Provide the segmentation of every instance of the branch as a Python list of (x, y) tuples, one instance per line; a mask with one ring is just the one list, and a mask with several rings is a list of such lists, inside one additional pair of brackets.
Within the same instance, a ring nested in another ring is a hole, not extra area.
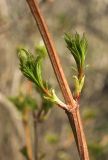
[(27, 1), (33, 15), (37, 23), (37, 25), (43, 39), (47, 49), (51, 62), (56, 76), (60, 87), (64, 98), (66, 103), (68, 107), (68, 110), (66, 110), (67, 115), (71, 126), (73, 131), (76, 142), (80, 157), (81, 160), (89, 160), (89, 156), (86, 142), (85, 137), (83, 130), (82, 123), (80, 117), (79, 109), (78, 105), (79, 106), (74, 99), (72, 95), (68, 84), (66, 79), (57, 53), (51, 37), (48, 30), (47, 26), (42, 15), (38, 5), (37, 0), (25, 0)]
[(34, 131), (34, 156), (35, 160), (38, 160), (38, 129), (37, 131), (38, 127), (38, 121), (37, 116), (35, 112), (35, 110), (32, 115), (33, 115)]
[(25, 136), (27, 151), (29, 160), (33, 160), (32, 146), (31, 139), (31, 133), (29, 123), (29, 113), (30, 113), (28, 109), (25, 109), (24, 113), (23, 114), (23, 123), (25, 132)]

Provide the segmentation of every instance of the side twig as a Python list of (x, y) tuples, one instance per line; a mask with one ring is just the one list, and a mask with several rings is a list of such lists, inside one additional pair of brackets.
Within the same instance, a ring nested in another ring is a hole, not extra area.
[(38, 121), (37, 116), (34, 110), (33, 115), (34, 129), (34, 156), (35, 160), (38, 160)]
[(37, 25), (40, 31), (42, 37), (46, 46), (51, 62), (56, 76), (61, 89), (63, 95), (66, 103), (68, 107), (68, 110), (66, 110), (67, 115), (71, 126), (75, 137), (76, 142), (80, 157), (81, 160), (89, 160), (89, 156), (86, 141), (85, 136), (83, 130), (82, 124), (79, 111), (79, 106), (75, 100), (74, 99), (72, 95), (68, 84), (66, 79), (62, 68), (60, 62), (59, 58), (54, 45), (52, 39), (50, 35), (46, 24), (40, 10), (38, 5), (37, 0), (27, 0), (28, 4), (35, 19), (37, 23)]
[[(30, 156), (31, 154), (32, 160), (33, 160), (33, 156), (35, 160), (38, 160), (38, 138), (37, 127), (38, 123), (37, 120), (37, 116), (34, 110), (32, 113), (33, 120), (33, 124), (34, 136), (34, 141), (33, 150), (32, 147), (32, 141), (30, 136), (26, 138), (30, 139), (31, 143), (31, 147), (29, 144), (28, 152)], [(31, 95), (32, 89), (32, 83), (29, 81), (27, 85), (27, 90), (29, 95)], [(29, 128), (30, 131), (30, 126), (28, 126)]]

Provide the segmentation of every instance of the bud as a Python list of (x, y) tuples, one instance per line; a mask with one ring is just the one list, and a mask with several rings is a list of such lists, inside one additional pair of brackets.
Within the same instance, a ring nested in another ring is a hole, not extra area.
[(23, 49), (19, 49), (18, 52), (18, 58), (19, 58), (21, 62), (26, 62), (28, 58), (27, 53), (28, 52)]
[(47, 52), (46, 48), (43, 41), (40, 41), (39, 45), (37, 45), (35, 51), (36, 49), (36, 54), (37, 54), (42, 57), (44, 58), (46, 56)]

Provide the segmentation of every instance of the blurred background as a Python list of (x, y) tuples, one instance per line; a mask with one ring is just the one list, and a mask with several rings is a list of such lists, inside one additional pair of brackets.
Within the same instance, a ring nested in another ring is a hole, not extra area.
[[(72, 32), (85, 33), (88, 40), (88, 50), (86, 62), (89, 66), (86, 72), (86, 82), (81, 99), (81, 107), (80, 109), (89, 148), (90, 156), (91, 160), (108, 160), (108, 52), (108, 0), (89, 0), (91, 1), (83, 0), (57, 0), (49, 1), (45, 0), (40, 2), (40, 6), (54, 40), (58, 52), (66, 75), (71, 88), (73, 88), (73, 82), (72, 78), (73, 74), (72, 66), (75, 64), (73, 59), (66, 47), (63, 37), (65, 32)], [(33, 53), (36, 45), (41, 41), (41, 37), (39, 33), (26, 1), (26, 0), (21, 1), (13, 0), (0, 0), (0, 160), (24, 160), (24, 158), (19, 151), (25, 140), (24, 132), (19, 112), (13, 104), (7, 98), (11, 96), (17, 96), (22, 89), (25, 94), (27, 87), (27, 80), (24, 78), (19, 70), (18, 60), (16, 52), (17, 48), (21, 46), (28, 48)], [(62, 110), (54, 106), (45, 122), (38, 124), (39, 146), (39, 153), (44, 160), (79, 160), (79, 159), (74, 140), (66, 115)], [(49, 81), (58, 94), (62, 98), (58, 84), (55, 77), (48, 56), (44, 63), (43, 73), (46, 80)], [(36, 96), (36, 100), (39, 104), (38, 96)]]

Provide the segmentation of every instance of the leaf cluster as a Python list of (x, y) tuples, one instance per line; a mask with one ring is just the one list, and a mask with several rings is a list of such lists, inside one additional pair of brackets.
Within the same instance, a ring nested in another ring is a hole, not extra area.
[[(42, 64), (43, 60), (45, 57), (47, 53), (46, 49), (43, 43), (42, 43), (38, 45), (37, 45), (35, 49), (35, 53), (34, 55), (27, 51), (27, 50), (22, 48), (18, 50), (18, 56), (20, 63), (20, 69), (24, 76), (34, 83), (35, 84), (35, 88), (37, 92), (41, 97), (41, 105), (42, 106), (38, 107), (35, 100), (29, 95), (25, 95), (21, 93), (18, 96), (9, 98), (15, 105), (19, 111), (24, 111), (25, 108), (28, 107), (32, 109), (37, 109), (37, 113), (42, 107), (42, 114), (40, 115), (43, 120), (45, 118), (47, 114), (53, 106), (54, 101), (55, 103), (54, 98), (52, 92), (51, 85), (43, 80), (42, 73)], [(44, 97), (47, 97), (51, 100), (49, 100), (46, 98)]]
[(44, 83), (42, 79), (42, 71), (41, 73), (42, 61), (43, 57), (42, 54), (37, 54), (37, 56), (32, 54), (26, 50), (22, 48), (18, 50), (18, 57), (20, 61), (20, 69), (25, 77), (26, 77), (31, 81), (39, 88), (43, 89), (44, 87)]
[(70, 51), (74, 58), (77, 66), (78, 72), (79, 72), (84, 68), (86, 55), (87, 51), (87, 47), (88, 47), (87, 41), (84, 34), (83, 35), (81, 38), (80, 36), (77, 32), (75, 35), (69, 34), (66, 33), (64, 38), (67, 45), (67, 47)]
[(85, 77), (84, 73), (85, 63), (85, 59), (86, 57), (88, 44), (86, 38), (84, 34), (83, 35), (81, 38), (80, 36), (77, 32), (75, 35), (71, 34), (67, 34), (67, 32), (64, 37), (65, 41), (67, 45), (67, 47), (71, 53), (74, 58), (74, 59), (76, 63), (78, 73), (77, 77), (76, 75), (73, 76), (75, 84), (75, 97), (77, 97), (77, 100), (80, 96), (80, 94), (82, 90), (84, 83)]
[(36, 88), (44, 98), (46, 101), (50, 101), (52, 103), (63, 104), (56, 95), (54, 90), (48, 85), (48, 83), (43, 80), (42, 73), (42, 66), (43, 58), (45, 57), (46, 51), (45, 47), (39, 46), (37, 46), (35, 52), (36, 50), (36, 54), (34, 55), (29, 52), (26, 50), (22, 48), (18, 50), (18, 56), (20, 63), (20, 69), (25, 77), (27, 78), (35, 84)]

